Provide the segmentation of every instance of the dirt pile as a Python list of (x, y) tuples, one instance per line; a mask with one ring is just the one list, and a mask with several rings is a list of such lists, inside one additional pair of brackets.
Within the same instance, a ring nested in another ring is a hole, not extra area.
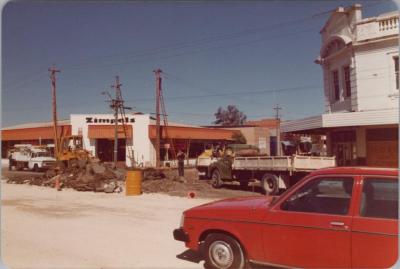
[(125, 173), (120, 170), (114, 170), (108, 165), (101, 163), (90, 163), (83, 165), (79, 165), (63, 170), (63, 172), (56, 173), (55, 171), (50, 170), (44, 175), (33, 176), (31, 175), (27, 176), (21, 175), (11, 176), (7, 179), (7, 183), (22, 184), (28, 184), (33, 185), (54, 187), (59, 186), (59, 188), (71, 188), (80, 191), (86, 191), (105, 192), (109, 193), (116, 192), (121, 192)]
[(185, 172), (185, 177), (181, 179), (175, 169), (167, 169), (162, 171), (150, 170), (144, 172), (144, 179), (142, 183), (142, 191), (145, 193), (166, 193), (172, 195), (183, 196), (187, 196), (189, 192), (197, 192), (201, 193), (213, 190), (212, 186), (206, 181), (202, 181), (197, 179), (197, 173), (190, 170)]
[[(99, 164), (79, 165), (66, 170), (62, 173), (56, 174), (50, 171), (44, 175), (42, 174), (19, 172), (11, 172), (5, 177), (7, 183), (20, 184), (27, 184), (41, 186), (67, 188), (71, 188), (79, 191), (110, 192), (123, 192), (126, 171), (122, 169), (113, 170), (110, 164), (97, 163)], [(222, 198), (255, 195), (260, 195), (260, 188), (250, 185), (246, 187), (241, 186), (236, 182), (229, 183), (227, 182), (219, 189), (214, 189), (208, 180), (199, 180), (197, 170), (189, 168), (185, 170), (185, 178), (180, 178), (176, 169), (164, 169), (160, 170), (152, 169), (147, 169), (143, 170), (144, 175), (141, 188), (143, 193), (161, 193), (173, 196), (196, 198)]]
[(242, 187), (238, 184), (226, 184), (220, 189), (213, 188), (208, 180), (199, 180), (197, 170), (195, 169), (185, 169), (185, 175), (184, 180), (180, 179), (176, 169), (171, 169), (158, 172), (151, 170), (144, 173), (144, 179), (142, 183), (142, 191), (145, 193), (162, 193), (174, 196), (178, 196), (192, 198), (222, 198), (255, 195), (261, 195), (259, 190), (250, 186), (245, 188)]

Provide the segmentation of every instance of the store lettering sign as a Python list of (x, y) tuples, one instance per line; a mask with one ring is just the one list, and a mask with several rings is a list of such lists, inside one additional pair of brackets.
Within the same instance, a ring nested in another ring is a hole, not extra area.
[[(106, 123), (113, 124), (115, 123), (115, 120), (113, 119), (102, 118), (92, 117), (86, 117), (86, 123), (103, 123), (108, 124)], [(126, 118), (120, 118), (118, 119), (118, 123), (134, 123), (136, 119), (132, 118), (124, 117)]]

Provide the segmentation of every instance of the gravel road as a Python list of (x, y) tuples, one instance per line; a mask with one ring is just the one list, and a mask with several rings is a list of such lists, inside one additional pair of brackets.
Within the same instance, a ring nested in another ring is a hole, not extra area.
[(121, 194), (110, 194), (86, 192), (78, 192), (71, 190), (65, 190), (58, 192), (54, 189), (36, 186), (7, 184), (1, 179), (1, 243), (2, 257), (5, 264), (12, 268), (150, 268), (203, 268), (202, 262), (196, 263), (183, 260), (175, 257), (186, 250), (183, 243), (174, 240), (172, 236), (172, 230), (178, 227), (182, 211), (188, 208), (210, 201), (209, 199), (191, 199), (160, 194), (145, 194), (140, 196), (128, 197)]

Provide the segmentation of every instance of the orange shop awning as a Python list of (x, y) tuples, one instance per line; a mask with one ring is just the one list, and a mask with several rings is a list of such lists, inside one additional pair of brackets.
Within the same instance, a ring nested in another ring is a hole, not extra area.
[[(240, 131), (212, 128), (200, 128), (190, 127), (170, 126), (166, 127), (161, 125), (161, 138), (164, 139), (167, 137), (166, 132), (166, 128), (167, 130), (168, 138), (175, 139), (182, 139), (203, 140), (233, 140), (232, 136)], [(156, 125), (149, 125), (149, 139), (156, 139)]]
[[(114, 139), (114, 131), (115, 126), (113, 125), (89, 125), (88, 132), (88, 137), (91, 139)], [(118, 125), (117, 134), (118, 134), (118, 138), (130, 138), (130, 140), (133, 136), (133, 132), (132, 125), (129, 125), (125, 126), (125, 130), (124, 132), (124, 127), (120, 125)]]
[[(15, 129), (1, 130), (1, 139), (4, 141), (16, 141), (27, 140), (50, 139), (54, 139), (54, 127), (36, 127), (34, 128), (27, 128)], [(71, 125), (64, 125), (62, 126), (58, 126), (58, 134), (62, 136), (67, 136), (71, 135)]]

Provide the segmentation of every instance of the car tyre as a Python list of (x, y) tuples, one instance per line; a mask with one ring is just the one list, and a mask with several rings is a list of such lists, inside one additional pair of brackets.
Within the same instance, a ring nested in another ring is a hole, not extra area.
[(231, 237), (224, 234), (214, 233), (207, 236), (204, 243), (203, 254), (205, 261), (204, 267), (211, 269), (242, 269), (246, 268), (246, 261), (244, 253), (241, 246), (238, 241)]
[(266, 195), (275, 195), (279, 193), (279, 189), (278, 180), (277, 176), (276, 176), (272, 174), (266, 174), (262, 177), (261, 182), (262, 193)]
[(221, 179), (220, 173), (218, 169), (214, 169), (216, 170), (213, 170), (211, 177), (211, 183), (212, 187), (216, 188), (218, 188), (216, 189), (221, 188), (221, 187), (223, 183)]

